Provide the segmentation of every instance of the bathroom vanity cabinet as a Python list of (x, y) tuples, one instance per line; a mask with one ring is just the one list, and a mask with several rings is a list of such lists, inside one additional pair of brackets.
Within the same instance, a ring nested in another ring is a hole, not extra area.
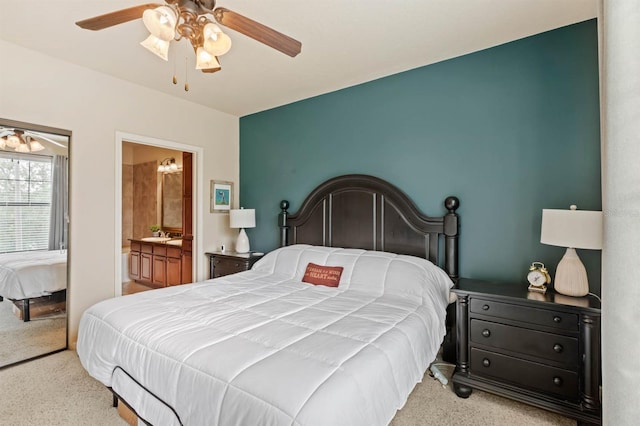
[(191, 270), (185, 273), (183, 265), (190, 266), (190, 262), (185, 262), (184, 256), (188, 256), (190, 261), (190, 254), (185, 253), (182, 247), (161, 242), (152, 242), (140, 240), (131, 240), (131, 248), (129, 256), (129, 275), (132, 280), (153, 287), (164, 287), (182, 284), (190, 282)]

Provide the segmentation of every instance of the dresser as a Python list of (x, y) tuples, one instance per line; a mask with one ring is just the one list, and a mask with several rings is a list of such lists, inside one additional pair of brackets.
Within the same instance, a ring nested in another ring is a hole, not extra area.
[(529, 292), (525, 283), (499, 283), (460, 278), (454, 290), (456, 297), (456, 369), (452, 379), (454, 390), (459, 397), (468, 398), (474, 388), (490, 392), (552, 411), (578, 420), (579, 424), (601, 424), (600, 386), (601, 382), (600, 337), (600, 303), (597, 298), (590, 296), (578, 298), (561, 295), (550, 290), (545, 294)]
[(210, 271), (209, 276), (211, 278), (216, 278), (227, 275), (249, 270), (253, 265), (257, 261), (263, 256), (263, 253), (247, 253), (223, 252), (218, 251), (214, 252), (209, 252), (205, 253), (209, 258)]

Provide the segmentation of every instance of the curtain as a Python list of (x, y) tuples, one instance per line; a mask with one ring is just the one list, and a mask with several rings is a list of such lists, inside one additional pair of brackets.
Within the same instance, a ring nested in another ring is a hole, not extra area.
[(49, 236), (49, 250), (67, 249), (68, 245), (68, 223), (69, 219), (68, 214), (68, 157), (61, 155), (55, 155), (53, 159), (52, 195)]

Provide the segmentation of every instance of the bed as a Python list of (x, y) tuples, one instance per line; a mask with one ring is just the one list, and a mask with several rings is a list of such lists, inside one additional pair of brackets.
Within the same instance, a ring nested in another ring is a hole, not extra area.
[(5, 298), (13, 301), (22, 311), (24, 322), (30, 321), (30, 302), (53, 296), (58, 300), (66, 292), (67, 278), (67, 254), (55, 249), (51, 251), (35, 251), (17, 252), (0, 254), (0, 302)]
[[(86, 311), (81, 318), (77, 350), (84, 368), (130, 407), (143, 422), (166, 425), (232, 424), (353, 425), (380, 425), (389, 423), (434, 359), (446, 334), (445, 316), (452, 279), (457, 275), (457, 199), (450, 197), (445, 202), (448, 212), (439, 218), (422, 215), (406, 195), (388, 183), (370, 176), (348, 175), (327, 181), (309, 195), (297, 214), (288, 214), (288, 203), (282, 202), (279, 220), (282, 247), (267, 254), (249, 271), (193, 284), (155, 290), (100, 302)], [(312, 266), (342, 268), (335, 287), (304, 282), (314, 279)]]

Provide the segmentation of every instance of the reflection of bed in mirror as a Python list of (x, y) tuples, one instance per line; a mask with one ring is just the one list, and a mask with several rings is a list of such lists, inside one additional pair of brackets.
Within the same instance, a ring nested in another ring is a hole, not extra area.
[(55, 312), (60, 303), (65, 301), (67, 278), (67, 253), (59, 250), (41, 251), (19, 252), (0, 254), (0, 302), (4, 298), (11, 300), (21, 312), (22, 319), (26, 322), (30, 321), (30, 307), (34, 302), (46, 307), (48, 301), (54, 306), (50, 311)]
[(0, 118), (0, 343), (0, 368), (66, 349), (67, 345), (67, 314), (66, 309), (69, 212), (68, 207), (69, 153), (71, 132), (64, 129)]

